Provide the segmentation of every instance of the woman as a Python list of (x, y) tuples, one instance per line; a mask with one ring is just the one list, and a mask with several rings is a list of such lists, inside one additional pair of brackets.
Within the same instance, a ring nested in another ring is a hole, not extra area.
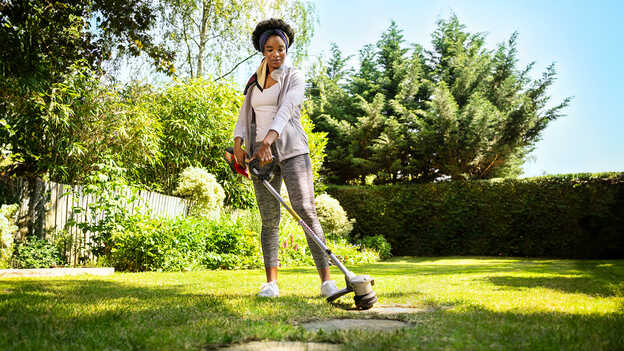
[[(316, 214), (311, 163), (307, 138), (300, 121), (300, 111), (304, 96), (305, 79), (301, 72), (285, 64), (288, 48), (293, 44), (295, 36), (292, 28), (280, 19), (269, 19), (258, 24), (252, 35), (253, 46), (265, 56), (256, 72), (249, 80), (244, 91), (245, 97), (234, 133), (234, 152), (237, 164), (243, 165), (250, 160), (258, 159), (262, 165), (275, 161), (274, 176), (270, 184), (279, 192), (283, 178), (292, 206), (297, 213), (324, 242), (325, 237)], [(278, 263), (280, 204), (266, 189), (260, 180), (254, 179), (253, 183), (262, 221), (261, 239), (267, 283), (263, 284), (258, 295), (265, 297), (278, 297), (277, 275)], [(321, 293), (327, 297), (338, 291), (335, 281), (330, 280), (328, 259), (312, 239), (306, 238), (321, 280)]]

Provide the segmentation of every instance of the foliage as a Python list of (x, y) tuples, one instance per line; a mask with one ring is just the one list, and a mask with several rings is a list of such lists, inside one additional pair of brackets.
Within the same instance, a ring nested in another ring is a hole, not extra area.
[(155, 23), (155, 9), (149, 1), (141, 0), (118, 1), (92, 0), (90, 1), (14, 1), (4, 2), (0, 8), (0, 74), (4, 77), (14, 77), (26, 84), (32, 86), (57, 81), (56, 77), (65, 73), (67, 68), (80, 59), (86, 59), (92, 67), (99, 67), (102, 61), (110, 59), (114, 51), (119, 55), (139, 56), (143, 52), (152, 59), (157, 69), (167, 71), (174, 53), (154, 43), (148, 32)]
[(210, 75), (214, 77), (225, 75), (255, 54), (249, 37), (255, 26), (260, 21), (272, 17), (281, 18), (290, 23), (296, 30), (296, 45), (289, 52), (298, 64), (306, 54), (313, 34), (315, 19), (314, 5), (310, 2), (299, 0), (275, 1), (269, 4), (261, 0), (239, 0), (217, 1), (183, 0), (160, 0), (162, 35), (158, 35), (166, 46), (177, 52), (176, 65), (180, 72), (184, 73), (183, 77), (201, 78)]
[(17, 203), (12, 205), (2, 205), (0, 208), (0, 268), (7, 268), (13, 251), (14, 235), (18, 228), (14, 222), (14, 215), (18, 208)]
[(339, 201), (332, 197), (328, 194), (324, 193), (315, 197), (315, 206), (319, 220), (323, 229), (328, 236), (345, 237), (352, 231), (355, 220), (347, 218), (347, 214), (340, 205)]
[[(256, 208), (244, 210), (237, 209), (223, 215), (216, 221), (195, 217), (181, 218), (170, 220), (143, 217), (129, 223), (124, 230), (115, 232), (111, 239), (113, 244), (109, 255), (104, 258), (104, 262), (122, 271), (179, 271), (209, 269), (241, 269), (262, 267), (263, 263), (260, 239), (261, 223), (259, 212)], [(279, 235), (279, 258), (281, 266), (297, 266), (314, 264), (303, 230), (293, 218), (282, 218)], [(349, 243), (346, 238), (328, 238), (328, 247), (347, 263), (373, 263), (380, 257), (376, 247), (365, 247)]]
[[(28, 95), (19, 97), (20, 101), (13, 100), (7, 115), (7, 125), (11, 125), (11, 132), (6, 134), (13, 153), (20, 155), (21, 160), (10, 168), (11, 173), (21, 175), (45, 175), (55, 181), (70, 184), (83, 181), (86, 174), (93, 170), (94, 164), (101, 162), (104, 155), (113, 154), (130, 169), (138, 169), (142, 166), (155, 164), (159, 158), (160, 123), (147, 101), (131, 100), (121, 95), (122, 91), (116, 87), (102, 83), (98, 74), (86, 66), (83, 61), (71, 66), (68, 73), (58, 82), (52, 83), (49, 89), (41, 91), (32, 91)], [(23, 118), (27, 114), (32, 118)]]
[[(305, 233), (297, 221), (288, 214), (281, 216), (279, 231), (279, 248), (278, 257), (281, 266), (290, 266), (315, 265), (308, 245), (317, 245), (312, 240), (308, 240)], [(326, 235), (326, 244), (335, 254), (343, 259), (348, 259), (347, 263), (370, 263), (378, 260), (378, 253), (374, 250), (365, 250), (360, 246), (349, 243), (345, 238), (328, 235)], [(255, 231), (257, 234), (256, 239), (259, 245), (261, 226), (261, 220), (258, 209), (255, 208), (239, 214), (240, 225)], [(283, 196), (287, 202), (289, 197)]]
[(195, 79), (176, 83), (166, 88), (155, 96), (152, 108), (159, 117), (164, 132), (159, 142), (161, 157), (158, 164), (146, 165), (141, 171), (144, 183), (163, 192), (170, 194), (176, 189), (178, 176), (188, 167), (202, 167), (215, 176), (226, 192), (226, 204), (241, 207), (250, 206), (253, 202), (253, 195), (251, 185), (231, 172), (223, 158), (223, 152), (232, 142), (232, 134), (241, 101), (239, 94), (230, 84), (217, 83), (212, 80)]
[(257, 267), (261, 262), (258, 258), (259, 249), (250, 236), (250, 232), (233, 223), (225, 221), (220, 223), (200, 218), (189, 217), (172, 220), (158, 219), (145, 219), (135, 223), (124, 231), (116, 234), (113, 239), (114, 245), (107, 263), (112, 265), (117, 269), (127, 271), (180, 271), (204, 269), (232, 269)]
[(373, 236), (366, 236), (362, 238), (361, 243), (364, 247), (373, 249), (378, 252), (381, 259), (387, 259), (392, 257), (391, 246), (389, 242), (385, 239), (383, 235), (377, 235)]
[(56, 249), (53, 244), (44, 239), (40, 239), (36, 237), (32, 236), (17, 242), (13, 253), (12, 264), (15, 268), (46, 268), (58, 264), (58, 259)]
[(428, 51), (416, 44), (409, 49), (404, 48), (405, 37), (394, 21), (375, 45), (367, 45), (360, 50), (360, 63), (358, 71), (349, 71), (339, 49), (334, 45), (328, 64), (318, 63), (309, 81), (310, 116), (319, 130), (328, 133), (327, 161), (323, 172), (329, 181), (339, 184), (352, 183), (364, 184), (367, 177), (374, 174), (376, 183), (425, 182), (448, 177), (455, 179), (486, 179), (505, 176), (514, 177), (521, 173), (520, 167), (548, 124), (562, 115), (561, 111), (568, 105), (570, 98), (553, 107), (548, 107), (550, 98), (546, 93), (556, 77), (554, 65), (550, 65), (538, 80), (529, 78), (533, 64), (521, 69), (517, 67), (517, 33), (512, 34), (507, 42), (499, 44), (495, 50), (486, 49), (484, 33), (468, 33), (455, 15), (446, 20), (440, 20), (432, 36), (433, 51)]
[(80, 206), (73, 206), (70, 219), (67, 223), (68, 227), (77, 226), (81, 231), (91, 233), (91, 240), (89, 244), (94, 255), (103, 258), (109, 256), (113, 245), (113, 237), (114, 233), (122, 231), (134, 221), (139, 220), (140, 216), (147, 213), (147, 209), (143, 207), (138, 196), (138, 189), (129, 186), (125, 177), (125, 170), (117, 165), (115, 161), (109, 158), (104, 163), (96, 164), (97, 171), (91, 172), (87, 178), (87, 182), (75, 196), (89, 196), (95, 199), (84, 208)]
[(328, 142), (327, 133), (317, 130), (308, 113), (308, 109), (304, 105), (300, 118), (305, 134), (306, 132), (310, 152), (308, 153), (311, 160), (314, 182), (315, 192), (322, 191), (325, 186), (323, 182), (323, 179), (320, 173), (326, 156), (325, 149)]
[[(83, 265), (88, 263), (90, 259), (82, 249), (85, 247), (84, 236), (80, 235), (75, 235), (66, 230), (57, 230), (49, 234), (56, 249), (59, 262), (59, 264), (71, 266), (77, 264)], [(73, 256), (74, 261), (70, 260)]]
[(425, 256), (438, 255), (471, 255), (585, 258), (620, 258), (624, 257), (624, 188), (624, 173), (605, 173), (601, 174), (574, 174), (523, 179), (497, 179), (485, 181), (455, 181), (424, 184), (402, 185), (339, 187), (333, 186), (328, 189), (330, 194), (339, 199), (348, 214), (357, 220), (353, 234), (360, 237), (373, 234), (383, 235), (391, 244), (395, 255)]
[[(147, 34), (154, 23), (154, 9), (149, 1), (141, 0), (120, 1), (92, 0), (88, 1), (6, 1), (0, 6), (0, 113), (0, 148), (3, 152), (0, 163), (10, 163), (7, 173), (30, 177), (50, 177), (57, 181), (72, 182), (90, 170), (85, 168), (102, 149), (118, 141), (132, 152), (137, 146), (133, 143), (143, 141), (140, 135), (130, 139), (126, 133), (143, 132), (140, 126), (151, 122), (146, 111), (135, 117), (136, 129), (129, 128), (132, 122), (124, 121), (126, 114), (120, 112), (121, 107), (107, 101), (116, 101), (116, 96), (106, 96), (106, 89), (98, 86), (102, 62), (111, 58), (113, 54), (137, 56), (145, 52), (159, 70), (168, 72), (173, 53), (154, 43)], [(143, 157), (154, 156), (146, 144)], [(154, 126), (145, 126), (149, 130)]]
[(203, 217), (214, 220), (219, 218), (223, 207), (223, 202), (225, 195), (223, 189), (216, 180), (215, 176), (207, 172), (204, 168), (189, 167), (183, 171), (178, 182), (178, 186), (174, 192), (174, 194), (187, 198), (191, 201), (191, 205), (190, 214), (194, 216)]

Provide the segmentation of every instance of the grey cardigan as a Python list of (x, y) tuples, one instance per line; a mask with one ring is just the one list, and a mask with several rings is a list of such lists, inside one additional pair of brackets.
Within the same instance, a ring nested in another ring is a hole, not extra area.
[[(309, 153), (308, 141), (300, 120), (301, 109), (304, 97), (305, 83), (304, 76), (302, 72), (292, 67), (283, 65), (280, 69), (282, 71), (278, 81), (281, 87), (278, 97), (278, 110), (269, 129), (278, 132), (278, 137), (275, 141), (275, 147), (279, 160), (285, 160), (289, 158), (303, 154)], [(255, 75), (249, 81), (245, 90), (245, 95), (243, 103), (234, 131), (234, 138), (239, 137), (243, 139), (245, 147), (248, 152), (252, 151), (253, 144), (251, 127), (253, 115), (253, 111), (251, 103), (252, 89), (258, 89), (254, 79)]]

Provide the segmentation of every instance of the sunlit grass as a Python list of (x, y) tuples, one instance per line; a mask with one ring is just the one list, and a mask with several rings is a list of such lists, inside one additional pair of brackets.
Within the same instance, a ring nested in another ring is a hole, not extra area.
[[(263, 270), (171, 273), (120, 273), (107, 277), (89, 277), (9, 279), (0, 280), (0, 350), (87, 350), (102, 349), (133, 350), (212, 349), (222, 345), (255, 340), (284, 340), (321, 341), (341, 344), (348, 350), (414, 349), (441, 350), (579, 349), (592, 350), (616, 350), (624, 347), (624, 261), (530, 260), (526, 259), (445, 257), (441, 258), (398, 258), (381, 263), (351, 267), (354, 272), (370, 274), (375, 278), (379, 304), (407, 304), (417, 307), (428, 307), (432, 312), (392, 317), (411, 323), (409, 328), (389, 333), (356, 331), (313, 334), (298, 326), (307, 321), (335, 318), (360, 318), (364, 317), (327, 304), (319, 295), (319, 282), (314, 267), (285, 268), (280, 271), (279, 282), (281, 297), (272, 301), (255, 296), (264, 278)], [(340, 299), (343, 304), (352, 304), (352, 294)], [(342, 276), (332, 268), (333, 276), (342, 284)]]

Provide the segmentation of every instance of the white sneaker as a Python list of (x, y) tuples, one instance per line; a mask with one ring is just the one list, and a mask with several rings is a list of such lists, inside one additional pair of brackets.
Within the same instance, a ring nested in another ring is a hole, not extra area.
[(321, 294), (326, 297), (332, 296), (333, 295), (339, 291), (334, 280), (327, 280), (322, 283), (321, 288)]
[(271, 282), (263, 284), (259, 293), (258, 294), (259, 297), (279, 297), (279, 290), (276, 281), (271, 281)]

